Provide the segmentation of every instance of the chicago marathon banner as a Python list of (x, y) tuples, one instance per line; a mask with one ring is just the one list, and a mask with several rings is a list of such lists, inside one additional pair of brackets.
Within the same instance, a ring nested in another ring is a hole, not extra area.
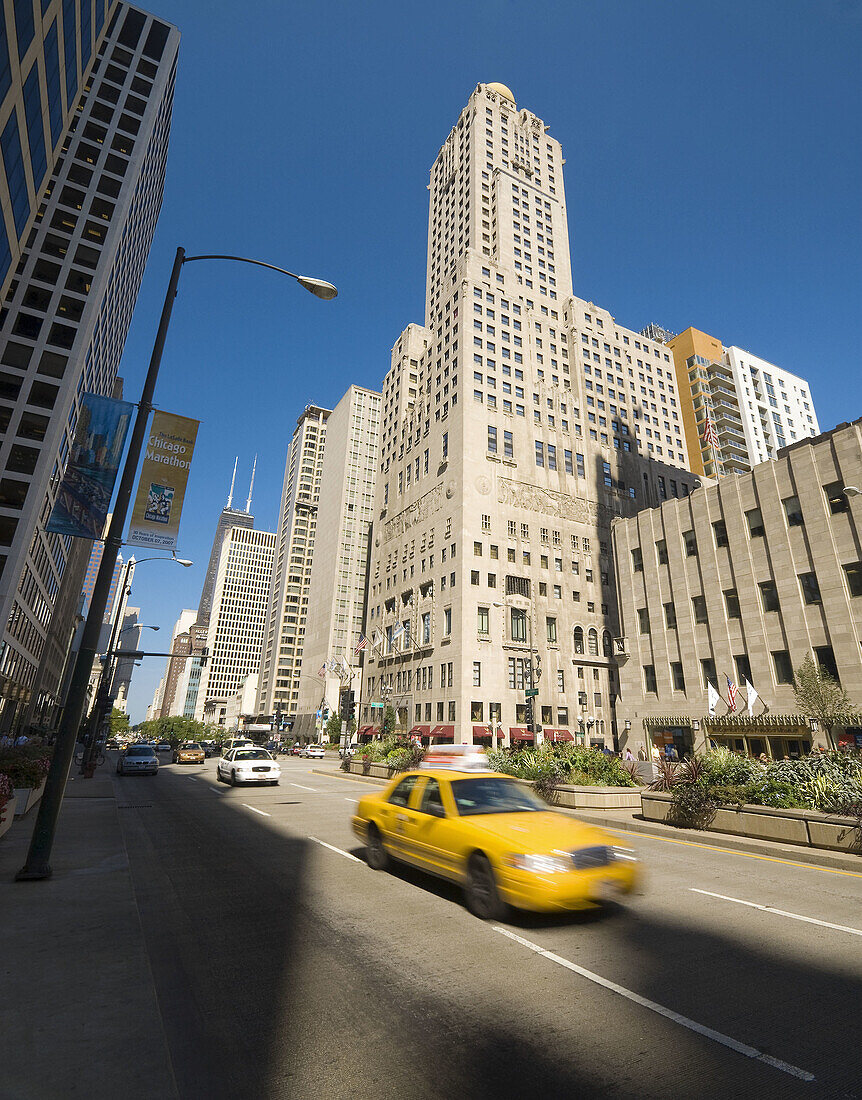
[(153, 417), (129, 530), (126, 540), (128, 544), (172, 551), (176, 550), (182, 507), (199, 421), (164, 412), (156, 411)]
[(106, 520), (129, 425), (134, 406), (128, 402), (84, 392), (81, 396), (72, 451), (45, 530), (50, 532), (75, 537), (99, 540), (103, 538)]

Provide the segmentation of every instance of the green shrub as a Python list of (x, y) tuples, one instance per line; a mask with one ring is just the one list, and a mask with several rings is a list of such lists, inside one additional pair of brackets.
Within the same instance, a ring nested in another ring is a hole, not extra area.
[(764, 772), (763, 766), (751, 759), (734, 752), (724, 747), (720, 747), (706, 753), (702, 759), (704, 772), (709, 786), (742, 786), (760, 777)]
[(533, 790), (544, 800), (553, 804), (556, 800), (556, 793), (559, 786), (567, 781), (565, 772), (558, 762), (553, 760), (545, 760), (537, 766), (533, 782)]
[(35, 788), (39, 786), (50, 768), (50, 758), (49, 749), (38, 748), (38, 756), (32, 746), (23, 747), (0, 750), (0, 772), (8, 776), (14, 788)]
[(668, 817), (671, 823), (684, 828), (704, 829), (708, 827), (715, 815), (716, 805), (709, 790), (701, 784), (679, 782), (673, 787), (671, 804)]
[(422, 746), (411, 742), (392, 750), (387, 757), (387, 762), (394, 773), (412, 770), (418, 767), (425, 755)]

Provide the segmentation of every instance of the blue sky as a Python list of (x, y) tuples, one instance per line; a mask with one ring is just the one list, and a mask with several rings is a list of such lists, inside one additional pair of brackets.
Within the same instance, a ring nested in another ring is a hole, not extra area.
[[(195, 560), (194, 569), (147, 563), (139, 569), (132, 598), (165, 645), (180, 608), (196, 606), (219, 510), (224, 506), (235, 455), (240, 455), (237, 498), (244, 503), (253, 456), (259, 454), (253, 509), (260, 528), (275, 529), (287, 442), (305, 403), (333, 407), (351, 382), (379, 389), (400, 330), (423, 319), (428, 169), (476, 82), (503, 81), (563, 144), (574, 292), (607, 308), (628, 328), (656, 321), (676, 332), (693, 325), (809, 379), (822, 429), (862, 414), (858, 339), (862, 282), (860, 92), (862, 5), (858, 0), (640, 0), (438, 2), (419, 13), (412, 4), (321, 2), (303, 5), (264, 0), (240, 7), (226, 0), (178, 0), (152, 7), (182, 31), (167, 185), (162, 213), (121, 367), (130, 401), (139, 396), (174, 252), (242, 254), (335, 282), (340, 297), (322, 303), (276, 273), (228, 263), (189, 264), (183, 272), (156, 396), (160, 408), (202, 420), (181, 529), (180, 553)], [(131, 693), (131, 718), (140, 721), (165, 663), (149, 659), (137, 670)]]

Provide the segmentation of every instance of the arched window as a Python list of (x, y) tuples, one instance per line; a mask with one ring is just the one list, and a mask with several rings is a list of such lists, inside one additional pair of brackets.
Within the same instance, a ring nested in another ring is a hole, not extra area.
[(573, 638), (574, 644), (574, 652), (577, 654), (584, 654), (584, 630), (579, 626), (574, 628)]
[(598, 631), (594, 628), (590, 628), (588, 636), (589, 655), (598, 655)]
[(603, 656), (612, 656), (612, 640), (610, 632), (604, 631), (602, 637)]

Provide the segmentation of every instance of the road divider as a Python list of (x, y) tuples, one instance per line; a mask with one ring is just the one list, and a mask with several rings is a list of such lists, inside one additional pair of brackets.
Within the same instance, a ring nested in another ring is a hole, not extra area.
[(493, 925), (493, 930), (548, 960), (557, 964), (602, 987), (667, 1019), (726, 1047), (744, 1056), (763, 1063), (806, 1082), (815, 1081), (815, 1076), (807, 1071), (776, 1058), (680, 1014), (553, 953), (503, 927)]
[(695, 888), (690, 888), (690, 891), (713, 898), (745, 906), (771, 914), (781, 916), (826, 928), (862, 937), (862, 929), (857, 929), (786, 911), (777, 908)]

